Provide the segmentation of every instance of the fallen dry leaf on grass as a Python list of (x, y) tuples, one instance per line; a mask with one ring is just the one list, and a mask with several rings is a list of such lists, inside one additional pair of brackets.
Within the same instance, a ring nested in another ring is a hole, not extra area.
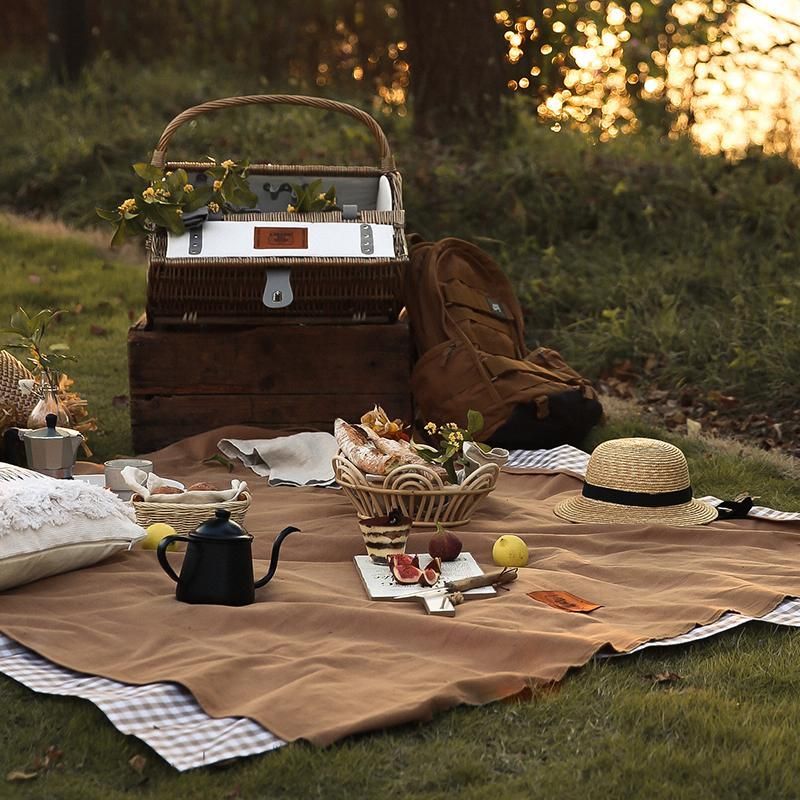
[(142, 775), (147, 763), (146, 757), (138, 754), (129, 759), (128, 763), (132, 770), (141, 775)]
[(123, 408), (129, 406), (129, 399), (127, 395), (117, 395), (112, 398), (112, 406), (116, 408)]
[(90, 334), (94, 336), (102, 336), (106, 335), (108, 331), (105, 327), (99, 325), (93, 324), (90, 327)]
[(35, 771), (27, 771), (16, 770), (9, 772), (6, 776), (6, 780), (9, 782), (20, 782), (32, 780), (38, 777), (39, 773)]
[(673, 683), (682, 680), (682, 676), (674, 672), (668, 671), (644, 675), (643, 678), (650, 681), (655, 684)]
[(686, 418), (686, 422), (687, 430), (687, 435), (691, 438), (695, 438), (701, 435), (702, 428), (702, 424), (695, 420)]
[(28, 277), (29, 282), (35, 285), (36, 285), (40, 284), (42, 280), (40, 276), (36, 274), (29, 274)]
[(20, 782), (32, 780), (38, 777), (42, 773), (54, 768), (62, 766), (61, 762), (64, 754), (62, 750), (54, 745), (50, 745), (43, 756), (35, 757), (32, 769), (20, 770), (13, 770), (6, 775), (7, 782)]
[(52, 745), (47, 749), (42, 762), (43, 769), (49, 769), (59, 764), (63, 757), (63, 751), (54, 745)]

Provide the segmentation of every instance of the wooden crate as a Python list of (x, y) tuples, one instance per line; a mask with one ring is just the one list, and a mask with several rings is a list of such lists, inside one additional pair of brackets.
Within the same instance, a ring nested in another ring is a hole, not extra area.
[(269, 428), (330, 430), (337, 415), (354, 421), (378, 402), (393, 416), (411, 420), (410, 373), (411, 352), (409, 330), (404, 323), (349, 325), (281, 325), (231, 329), (193, 327), (148, 330), (143, 320), (129, 330), (128, 345), (132, 434), (135, 453), (149, 452), (185, 437), (228, 424), (251, 424)]

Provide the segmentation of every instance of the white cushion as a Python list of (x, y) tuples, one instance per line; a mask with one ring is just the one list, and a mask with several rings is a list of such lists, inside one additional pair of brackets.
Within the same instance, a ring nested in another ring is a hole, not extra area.
[(0, 481), (0, 591), (45, 577), (91, 565), (117, 552), (126, 550), (146, 535), (144, 530), (133, 522), (131, 509), (114, 495), (103, 488), (78, 481), (61, 481), (39, 476), (20, 480)]

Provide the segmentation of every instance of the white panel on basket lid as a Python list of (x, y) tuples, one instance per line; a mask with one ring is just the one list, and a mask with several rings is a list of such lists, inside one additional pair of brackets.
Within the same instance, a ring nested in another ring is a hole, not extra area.
[[(374, 246), (373, 252), (368, 255), (362, 253), (360, 225), (354, 222), (342, 223), (307, 223), (260, 221), (208, 221), (202, 225), (202, 249), (198, 254), (189, 255), (189, 232), (179, 235), (168, 233), (167, 258), (254, 257), (294, 257), (299, 256), (324, 257), (395, 258), (393, 230), (391, 225), (371, 224)], [(260, 227), (291, 228), (306, 228), (308, 232), (308, 247), (303, 249), (295, 248), (266, 249), (254, 247), (254, 229)]]

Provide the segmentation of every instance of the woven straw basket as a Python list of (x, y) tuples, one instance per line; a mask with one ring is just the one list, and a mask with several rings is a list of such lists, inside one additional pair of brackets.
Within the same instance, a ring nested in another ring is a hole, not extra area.
[(0, 350), (0, 430), (4, 430), (10, 427), (26, 427), (29, 414), (37, 402), (37, 398), (33, 395), (24, 396), (19, 389), (19, 381), (33, 378), (32, 373), (17, 359), (10, 353), (4, 350)]
[(136, 501), (132, 503), (135, 513), (137, 523), (142, 527), (146, 528), (150, 525), (159, 522), (171, 525), (178, 534), (188, 534), (196, 530), (199, 525), (214, 517), (215, 511), (219, 508), (229, 510), (232, 520), (243, 526), (246, 513), (251, 503), (251, 496), (248, 492), (244, 492), (244, 499), (216, 503), (200, 504), (185, 504), (162, 502), (152, 502)]
[[(191, 161), (166, 161), (166, 152), (172, 136), (183, 125), (209, 112), (246, 105), (294, 105), (344, 114), (367, 127), (379, 148), (378, 166), (308, 166), (254, 163), (248, 169), (248, 183), (258, 196), (270, 175), (277, 184), (308, 183), (321, 178), (325, 187), (332, 183), (339, 189), (346, 184), (376, 187), (383, 176), (389, 183), (392, 210), (377, 210), (366, 203), (354, 219), (344, 219), (341, 211), (302, 213), (255, 210), (220, 215), (214, 219), (244, 222), (335, 223), (368, 227), (375, 225), (392, 225), (394, 257), (282, 256), (279, 250), (260, 256), (195, 257), (167, 257), (168, 234), (161, 228), (149, 237), (149, 262), (147, 300), (147, 323), (203, 322), (237, 324), (260, 324), (278, 321), (394, 322), (402, 306), (398, 298), (401, 267), (408, 261), (401, 182), (386, 136), (371, 116), (353, 106), (321, 98), (289, 95), (254, 95), (213, 100), (183, 111), (166, 126), (152, 155), (152, 166), (186, 170), (192, 183), (202, 184), (212, 163)], [(266, 308), (262, 299), (269, 270), (290, 268), (294, 300), (283, 308)]]
[(381, 484), (370, 483), (362, 471), (341, 455), (333, 458), (335, 478), (361, 518), (387, 515), (392, 509), (400, 509), (402, 513), (412, 519), (412, 525), (422, 527), (434, 527), (437, 522), (450, 527), (458, 527), (468, 524), (475, 509), (484, 498), (494, 490), (500, 470), (496, 464), (487, 464), (480, 467), (458, 485), (444, 484), (435, 470), (425, 465), (407, 465), (398, 467), (389, 472)]

